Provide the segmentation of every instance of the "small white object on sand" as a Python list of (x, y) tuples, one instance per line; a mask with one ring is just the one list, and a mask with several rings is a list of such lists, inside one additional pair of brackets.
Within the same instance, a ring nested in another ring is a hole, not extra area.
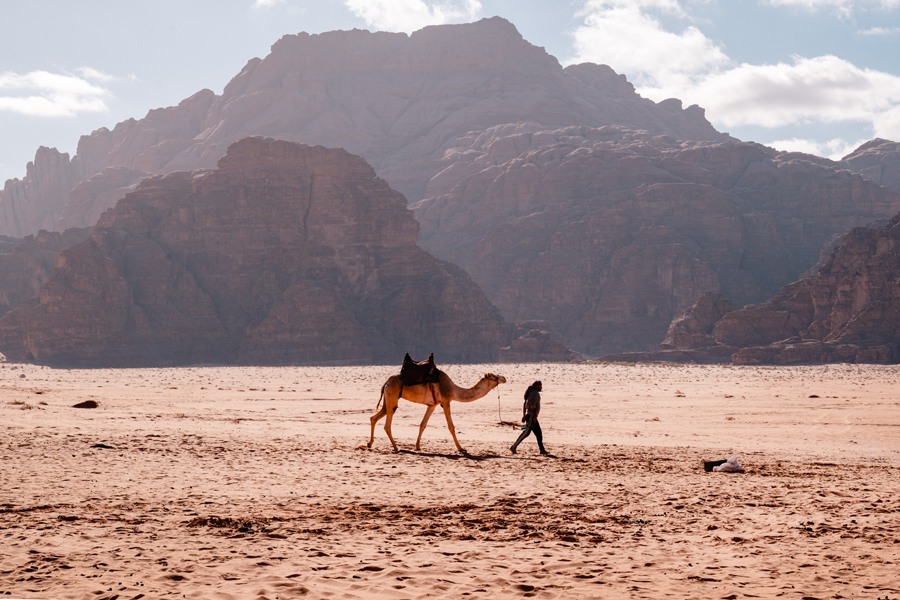
[(743, 473), (744, 469), (738, 461), (736, 457), (729, 457), (726, 462), (713, 468), (713, 472), (739, 473)]

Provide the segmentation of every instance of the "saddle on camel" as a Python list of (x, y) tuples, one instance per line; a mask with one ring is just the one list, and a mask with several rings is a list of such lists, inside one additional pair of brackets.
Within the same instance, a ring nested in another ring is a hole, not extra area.
[(409, 354), (406, 352), (400, 372), (401, 381), (404, 386), (408, 386), (429, 383), (434, 383), (438, 382), (438, 370), (435, 364), (433, 353), (429, 354), (428, 359), (420, 362), (413, 361)]
[(428, 357), (425, 361), (416, 362), (406, 353), (401, 367), (400, 378), (402, 386), (426, 385), (430, 392), (433, 404), (437, 404), (437, 399), (432, 384), (439, 382), (439, 371), (435, 364), (433, 352)]

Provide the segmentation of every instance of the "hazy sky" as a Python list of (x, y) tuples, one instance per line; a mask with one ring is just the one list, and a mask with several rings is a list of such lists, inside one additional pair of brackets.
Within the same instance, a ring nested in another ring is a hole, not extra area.
[(527, 41), (544, 48), (564, 65), (587, 61), (607, 64), (627, 76), (641, 94), (656, 101), (672, 96), (703, 107), (715, 127), (742, 139), (839, 158), (867, 139), (882, 137), (900, 141), (900, 0), (167, 0), (0, 0), (0, 22), (5, 23), (0, 41), (0, 180), (23, 176), (39, 145), (51, 146), (74, 155), (79, 136), (129, 118), (143, 118), (149, 109), (173, 105), (204, 87), (218, 93), (250, 58), (267, 56), (271, 45), (284, 34), (358, 28), (410, 32), (430, 24), (467, 22), (498, 14), (514, 23)]

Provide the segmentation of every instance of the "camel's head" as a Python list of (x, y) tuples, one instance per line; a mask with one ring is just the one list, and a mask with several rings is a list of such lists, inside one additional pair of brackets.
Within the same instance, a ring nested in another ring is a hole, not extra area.
[(484, 375), (484, 379), (494, 382), (498, 385), (506, 382), (506, 378), (504, 376), (491, 373), (487, 373)]

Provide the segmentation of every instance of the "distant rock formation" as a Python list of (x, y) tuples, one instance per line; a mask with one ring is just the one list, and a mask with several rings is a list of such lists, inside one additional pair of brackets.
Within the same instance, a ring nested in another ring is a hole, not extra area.
[(406, 351), (421, 356), (433, 351), (441, 361), (494, 361), (512, 331), (470, 278), (459, 268), (437, 260), (416, 246), (417, 224), (402, 195), (389, 188), (363, 160), (344, 151), (252, 137), (233, 144), (215, 170), (179, 172), (147, 179), (102, 217), (88, 239), (62, 252), (50, 281), (41, 287), (39, 296), (0, 317), (0, 350), (7, 358), (63, 366), (159, 366), (196, 363), (317, 364), (399, 362)]
[(41, 287), (49, 281), (56, 265), (57, 258), (61, 252), (88, 238), (89, 229), (71, 229), (61, 233), (52, 233), (43, 231), (38, 234), (21, 239), (0, 239), (0, 316), (37, 296)]
[(70, 190), (78, 181), (77, 168), (69, 161), (69, 155), (50, 148), (42, 147), (37, 150), (34, 161), (27, 164), (25, 178), (7, 180), (0, 194), (0, 235), (19, 238), (42, 230), (57, 231), (57, 221), (67, 205)]
[[(470, 24), (428, 27), (412, 34), (353, 31), (289, 35), (276, 42), (266, 58), (250, 60), (219, 95), (204, 89), (179, 103), (83, 136), (74, 157), (41, 147), (22, 178), (8, 181), (0, 194), (0, 235), (20, 236), (92, 225), (145, 177), (212, 168), (231, 144), (253, 134), (344, 149), (363, 156), (380, 176), (417, 204), (424, 249), (467, 270), (509, 322), (544, 320), (557, 337), (549, 347), (539, 335), (509, 344), (510, 352), (579, 353), (588, 356), (656, 348), (674, 317), (707, 292), (717, 293), (736, 306), (760, 302), (811, 269), (850, 228), (888, 219), (900, 209), (900, 163), (897, 143), (873, 139), (839, 162), (737, 141), (713, 128), (698, 106), (683, 107), (677, 98), (656, 103), (639, 96), (626, 78), (604, 65), (584, 64), (562, 68), (552, 56), (525, 41), (509, 22), (494, 17)], [(16, 302), (44, 282), (47, 272), (38, 270), (29, 283), (6, 295)], [(175, 176), (142, 184), (141, 190), (186, 184)], [(91, 243), (104, 248), (99, 230)]]
[[(836, 362), (892, 364), (900, 361), (900, 213), (887, 226), (880, 228), (856, 228), (843, 237), (836, 249), (814, 274), (787, 285), (767, 301), (722, 313), (721, 309), (706, 311), (712, 297), (702, 297), (685, 315), (704, 314), (691, 329), (703, 330), (697, 335), (680, 337), (681, 343), (664, 342), (657, 351), (606, 356), (603, 360), (620, 361), (726, 362), (745, 365), (760, 364), (803, 364)], [(669, 333), (681, 327), (683, 316), (672, 323)]]
[(499, 361), (505, 363), (528, 362), (570, 362), (584, 360), (581, 355), (567, 347), (559, 335), (549, 330), (549, 324), (545, 322), (532, 321), (518, 324), (514, 338), (510, 345), (500, 349)]
[(786, 286), (768, 301), (727, 313), (716, 323), (714, 334), (717, 342), (742, 348), (733, 355), (734, 364), (789, 364), (830, 362), (897, 363), (900, 359), (900, 214), (883, 228), (858, 228), (849, 233), (817, 274)]
[(854, 171), (875, 182), (896, 191), (900, 191), (900, 143), (879, 138), (876, 138), (862, 145), (849, 155), (844, 157), (839, 163), (843, 166)]
[(736, 306), (762, 301), (815, 265), (826, 242), (856, 226), (888, 219), (900, 209), (900, 195), (823, 159), (783, 153), (753, 143), (685, 141), (619, 127), (569, 127), (549, 131), (535, 124), (516, 124), (470, 133), (461, 146), (445, 152), (445, 168), (429, 182), (426, 198), (413, 206), (422, 227), (420, 244), (436, 256), (463, 266), (510, 322), (545, 318), (571, 348), (587, 356), (656, 349), (673, 317), (707, 292), (717, 292)]
[(605, 66), (585, 64), (562, 68), (553, 56), (525, 41), (511, 23), (496, 17), (469, 24), (427, 27), (414, 33), (373, 33), (357, 30), (283, 36), (264, 59), (254, 58), (225, 87), (221, 97), (204, 89), (173, 107), (151, 110), (144, 118), (124, 120), (111, 130), (102, 128), (80, 138), (75, 158), (42, 148), (23, 180), (10, 180), (0, 195), (0, 234), (20, 237), (42, 229), (53, 230), (94, 225), (97, 214), (110, 207), (145, 175), (213, 167), (232, 142), (254, 135), (343, 148), (366, 159), (383, 178), (413, 201), (422, 197), (428, 180), (442, 167), (441, 156), (462, 135), (500, 124), (532, 120), (549, 129), (576, 124), (592, 126), (619, 124), (686, 139), (727, 139), (710, 125), (699, 106), (683, 108), (677, 99), (656, 103), (639, 96), (624, 78)]
[(690, 307), (676, 316), (670, 324), (665, 337), (660, 345), (660, 350), (678, 350), (702, 348), (717, 345), (713, 335), (715, 324), (725, 314), (734, 310), (733, 305), (719, 293), (710, 292), (703, 295)]
[(628, 352), (604, 355), (600, 360), (607, 362), (665, 362), (710, 364), (730, 362), (737, 348), (718, 343), (714, 336), (714, 326), (722, 316), (734, 309), (733, 305), (719, 293), (710, 292), (703, 295), (691, 306), (679, 313), (670, 324), (665, 337), (657, 350), (642, 352)]

